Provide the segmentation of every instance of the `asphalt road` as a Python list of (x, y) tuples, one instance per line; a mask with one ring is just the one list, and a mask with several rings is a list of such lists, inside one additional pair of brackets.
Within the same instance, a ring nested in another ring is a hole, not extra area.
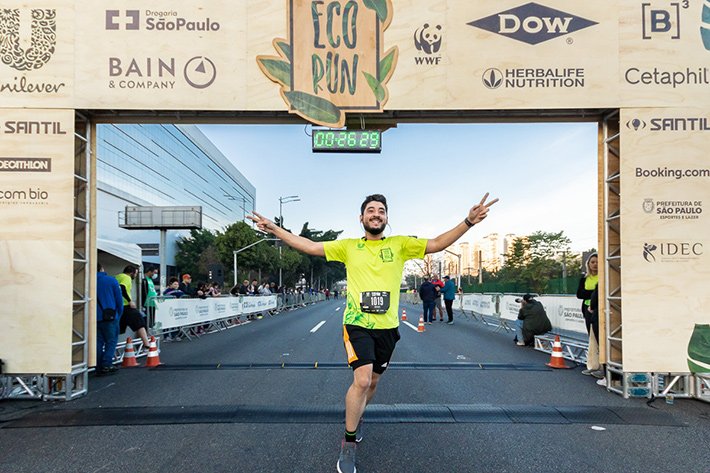
[[(334, 472), (343, 430), (342, 416), (344, 395), (352, 376), (344, 361), (341, 318), (344, 301), (339, 299), (270, 317), (194, 340), (163, 345), (160, 357), (164, 365), (157, 369), (125, 369), (112, 376), (91, 379), (89, 395), (72, 402), (0, 401), (0, 473), (46, 472), (306, 472)], [(391, 368), (384, 375), (372, 404), (366, 412), (365, 437), (358, 450), (358, 472), (652, 472), (707, 472), (710, 461), (710, 405), (695, 400), (677, 400), (672, 406), (659, 399), (648, 406), (645, 399), (624, 399), (596, 385), (594, 379), (581, 375), (580, 370), (550, 370), (544, 367), (550, 356), (513, 345), (511, 334), (502, 334), (458, 314), (453, 326), (435, 322), (423, 334), (404, 324)], [(405, 305), (414, 328), (419, 308)]]

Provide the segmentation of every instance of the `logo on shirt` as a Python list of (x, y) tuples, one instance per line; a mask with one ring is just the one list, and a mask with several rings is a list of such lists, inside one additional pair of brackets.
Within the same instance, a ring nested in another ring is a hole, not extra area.
[(381, 248), (379, 255), (382, 261), (386, 263), (395, 261), (394, 260), (393, 251), (389, 248), (383, 248), (382, 250)]

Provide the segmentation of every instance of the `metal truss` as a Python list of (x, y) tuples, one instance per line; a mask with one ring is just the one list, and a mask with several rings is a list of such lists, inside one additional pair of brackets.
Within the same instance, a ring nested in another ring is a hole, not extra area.
[[(562, 348), (562, 357), (579, 364), (585, 364), (588, 356), (588, 343), (580, 342), (576, 342), (572, 340), (560, 337), (560, 341)], [(536, 335), (534, 339), (534, 344), (535, 350), (550, 354), (552, 353), (555, 337), (550, 335)]]

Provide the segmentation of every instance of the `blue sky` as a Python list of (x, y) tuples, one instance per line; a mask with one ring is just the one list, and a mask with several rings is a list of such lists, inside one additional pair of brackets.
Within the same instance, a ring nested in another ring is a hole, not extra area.
[(381, 154), (315, 154), (311, 153), (310, 125), (234, 125), (200, 126), (201, 130), (256, 187), (257, 211), (271, 218), (279, 213), (279, 196), (299, 195), (302, 201), (283, 205), (285, 227), (298, 231), (306, 220), (311, 228), (344, 230), (343, 237), (358, 237), (363, 234), (358, 221), (359, 207), (365, 195), (382, 192), (388, 199), (390, 228), (386, 233), (434, 237), (459, 223), (486, 191), (500, 199), (484, 222), (465, 235), (461, 241), (472, 241), (490, 233), (525, 235), (537, 231), (564, 231), (572, 240), (572, 250), (581, 251), (597, 246), (597, 123), (526, 123), (522, 124), (402, 124), (383, 133)]

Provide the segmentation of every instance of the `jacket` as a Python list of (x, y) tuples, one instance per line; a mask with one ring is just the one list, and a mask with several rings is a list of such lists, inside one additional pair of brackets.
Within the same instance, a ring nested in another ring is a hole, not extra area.
[(118, 282), (114, 277), (110, 276), (105, 272), (97, 272), (97, 283), (96, 292), (97, 304), (96, 313), (98, 322), (103, 321), (103, 309), (110, 308), (116, 310), (116, 322), (121, 317), (123, 310), (123, 296)]
[(532, 299), (523, 305), (519, 311), (518, 319), (523, 321), (523, 327), (522, 329), (524, 341), (527, 344), (532, 343), (535, 335), (541, 335), (552, 330), (551, 322), (547, 316), (544, 308), (539, 301)]
[(441, 290), (441, 294), (443, 295), (444, 300), (454, 300), (456, 292), (456, 284), (451, 280), (447, 280)]
[(430, 281), (426, 281), (420, 286), (419, 293), (420, 297), (423, 302), (430, 302), (435, 300), (437, 296), (437, 292), (435, 286)]

